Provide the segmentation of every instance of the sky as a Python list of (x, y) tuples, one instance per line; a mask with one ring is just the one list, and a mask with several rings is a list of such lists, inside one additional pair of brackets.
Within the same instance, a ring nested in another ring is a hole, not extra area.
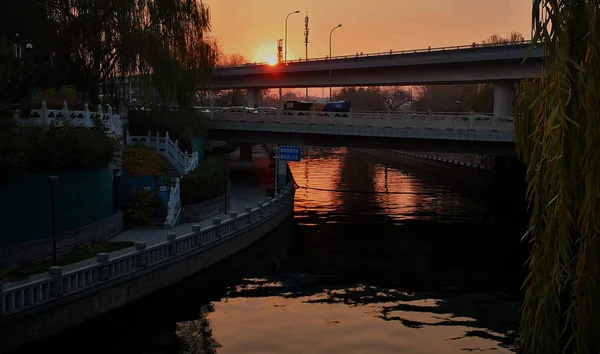
[(380, 52), (468, 44), (481, 41), (493, 34), (508, 36), (511, 31), (521, 32), (526, 39), (530, 37), (532, 0), (370, 0), (366, 1), (350, 0), (204, 0), (211, 10), (212, 35), (218, 38), (225, 53), (240, 53), (252, 61), (261, 62), (275, 61), (277, 51), (277, 39), (284, 39), (286, 14), (298, 10), (298, 14), (290, 15), (288, 21), (287, 60), (305, 58), (304, 31), (304, 19), (307, 12), (309, 17), (309, 34), (308, 57), (323, 57), (329, 55), (329, 32), (340, 23), (342, 27), (334, 30), (332, 42), (332, 55)]

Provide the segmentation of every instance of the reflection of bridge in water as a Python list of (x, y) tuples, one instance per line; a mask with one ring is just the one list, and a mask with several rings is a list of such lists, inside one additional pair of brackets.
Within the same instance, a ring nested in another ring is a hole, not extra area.
[[(465, 215), (458, 221), (452, 210), (462, 207), (474, 214), (478, 206), (463, 196), (393, 168), (387, 168), (387, 189), (391, 194), (377, 194), (386, 191), (386, 168), (361, 155), (335, 148), (330, 156), (325, 149), (310, 150), (311, 158), (289, 165), (297, 182), (315, 189), (296, 191), (295, 217), (255, 246), (206, 272), (104, 317), (67, 332), (33, 348), (24, 349), (24, 353), (61, 347), (64, 353), (99, 353), (156, 354), (166, 352), (213, 353), (222, 345), (224, 350), (251, 343), (255, 351), (273, 351), (272, 343), (289, 343), (295, 347), (306, 345), (305, 333), (318, 333), (309, 339), (323, 348), (345, 344), (318, 332), (331, 333), (327, 326), (340, 326), (338, 332), (350, 340), (372, 332), (391, 337), (382, 347), (415, 348), (433, 343), (444, 346), (439, 352), (508, 348), (514, 343), (509, 331), (517, 327), (519, 301), (517, 295), (521, 279), (515, 275), (522, 261), (509, 262), (514, 253), (513, 243), (486, 237), (478, 215)], [(64, 342), (75, 337), (90, 345), (86, 349), (64, 346)], [(305, 331), (294, 331), (297, 323), (306, 324)], [(362, 193), (341, 193), (335, 191), (349, 189)], [(382, 351), (375, 343), (371, 351)]]

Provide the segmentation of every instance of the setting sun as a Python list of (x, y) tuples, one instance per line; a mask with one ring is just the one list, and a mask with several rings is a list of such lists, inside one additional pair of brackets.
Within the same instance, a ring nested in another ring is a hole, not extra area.
[[(254, 61), (263, 63), (267, 63), (270, 65), (277, 65), (277, 44), (275, 40), (274, 43), (266, 43), (260, 46), (255, 49), (252, 57)], [(288, 60), (295, 59), (293, 52), (288, 48)]]
[(277, 58), (275, 54), (274, 55), (270, 55), (266, 57), (264, 61), (270, 65), (272, 66), (277, 64)]

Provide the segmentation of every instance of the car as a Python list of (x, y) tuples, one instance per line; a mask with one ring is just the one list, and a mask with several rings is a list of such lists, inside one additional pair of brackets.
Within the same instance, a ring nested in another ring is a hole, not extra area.
[(271, 107), (257, 107), (253, 109), (257, 112), (256, 113), (264, 115), (276, 115), (278, 110), (277, 108)]
[(243, 113), (257, 114), (258, 112), (253, 108), (242, 106), (233, 106), (224, 108), (226, 111), (226, 112), (230, 112)]

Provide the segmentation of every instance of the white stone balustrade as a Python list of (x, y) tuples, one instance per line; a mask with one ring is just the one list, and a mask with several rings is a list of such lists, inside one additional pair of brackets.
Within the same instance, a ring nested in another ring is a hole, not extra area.
[(73, 126), (90, 128), (95, 126), (94, 120), (98, 119), (104, 126), (105, 131), (118, 137), (123, 137), (123, 132), (121, 120), (119, 114), (114, 114), (111, 106), (108, 106), (107, 112), (103, 112), (101, 104), (98, 105), (96, 112), (90, 111), (87, 103), (85, 103), (82, 111), (70, 110), (66, 101), (65, 101), (61, 110), (54, 110), (48, 109), (45, 101), (43, 101), (40, 109), (33, 109), (28, 116), (23, 117), (20, 110), (16, 110), (14, 116), (15, 120), (20, 127), (40, 127), (47, 128), (53, 125), (58, 126), (68, 124)]
[(47, 274), (41, 278), (13, 286), (0, 283), (0, 317), (6, 317), (42, 305), (60, 298), (75, 296), (82, 291), (92, 289), (106, 283), (144, 270), (148, 267), (179, 257), (185, 257), (185, 253), (193, 250), (211, 247), (212, 243), (225, 242), (230, 238), (241, 234), (250, 228), (254, 227), (253, 223), (259, 223), (264, 221), (277, 213), (284, 212), (288, 206), (294, 202), (293, 184), (289, 184), (281, 192), (279, 197), (265, 204), (261, 201), (257, 202), (257, 208), (246, 207), (245, 212), (241, 214), (232, 214), (230, 218), (218, 222), (205, 228), (201, 228), (195, 224), (190, 233), (178, 236), (173, 233), (166, 234), (164, 242), (148, 246), (143, 243), (138, 243), (127, 253), (116, 257), (110, 258), (108, 254), (98, 254), (97, 261), (66, 272), (61, 267), (51, 268)]
[[(126, 135), (126, 144), (129, 145), (143, 144), (150, 148), (154, 149), (156, 153), (164, 157), (183, 175), (195, 170), (199, 164), (199, 156), (197, 151), (190, 154), (187, 151), (183, 152), (179, 148), (177, 140), (174, 143), (170, 138), (168, 130), (163, 138), (157, 131), (155, 136), (149, 131), (147, 136), (131, 136), (127, 130)], [(168, 213), (164, 225), (167, 227), (173, 227), (177, 221), (179, 217), (181, 209), (180, 194), (180, 181), (178, 177), (175, 185), (171, 187), (167, 208)]]
[(187, 151), (183, 152), (179, 149), (177, 141), (173, 142), (169, 136), (169, 132), (167, 131), (164, 137), (161, 137), (158, 131), (154, 137), (149, 130), (147, 136), (131, 136), (127, 130), (126, 135), (126, 141), (127, 145), (143, 144), (155, 150), (160, 155), (165, 157), (183, 175), (187, 174), (197, 168), (199, 163), (199, 157), (198, 152), (188, 153)]
[(481, 131), (514, 132), (514, 117), (501, 117), (486, 113), (421, 112), (387, 111), (388, 112), (366, 111), (336, 112), (279, 110), (261, 111), (231, 109), (224, 107), (212, 107), (203, 110), (212, 120), (221, 121), (246, 122), (277, 123), (314, 124), (324, 125), (413, 129)]
[(177, 176), (175, 185), (171, 186), (170, 190), (169, 199), (167, 205), (167, 216), (164, 225), (170, 228), (174, 227), (176, 222), (179, 218), (181, 210), (180, 193), (180, 178)]

